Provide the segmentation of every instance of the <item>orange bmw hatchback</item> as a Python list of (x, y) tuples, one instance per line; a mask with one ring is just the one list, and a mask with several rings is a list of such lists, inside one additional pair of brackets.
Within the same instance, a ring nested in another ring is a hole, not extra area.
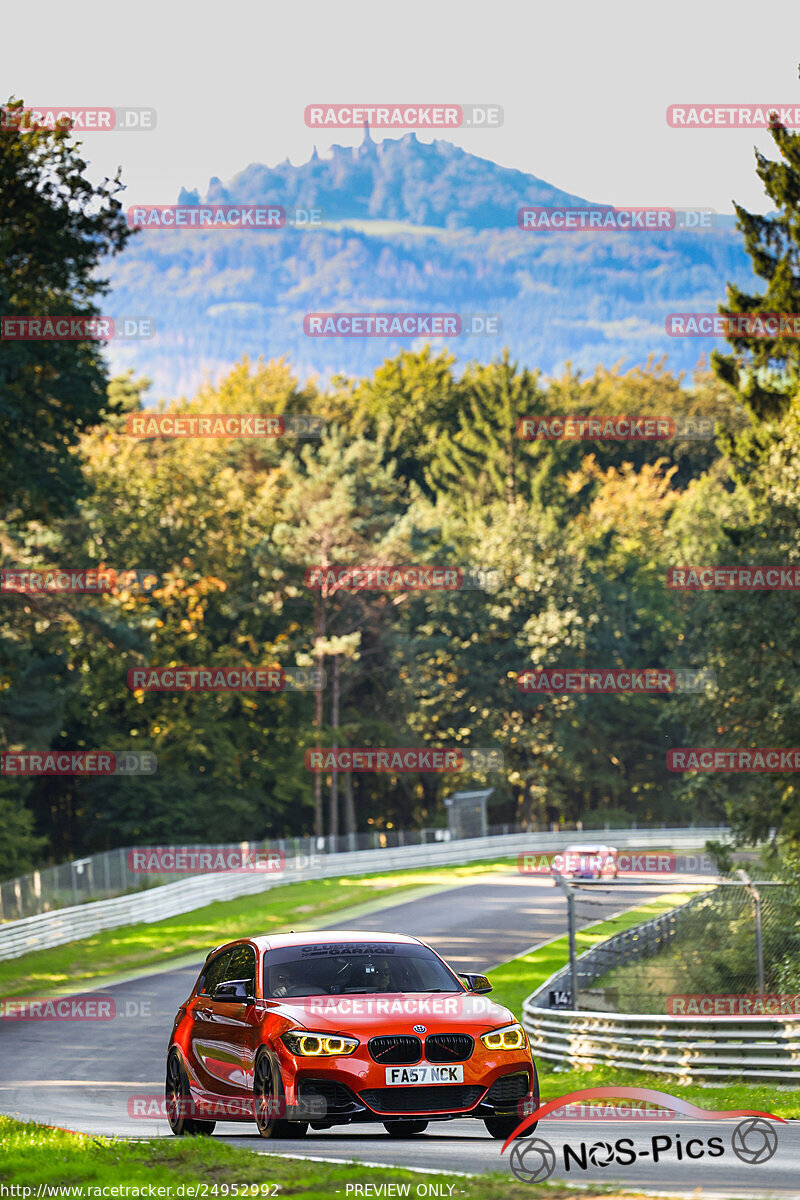
[(293, 1137), (351, 1122), (380, 1122), (390, 1134), (405, 1136), (422, 1132), (430, 1121), (479, 1118), (493, 1137), (506, 1139), (538, 1105), (538, 1079), (525, 1032), (510, 1011), (485, 998), (492, 987), (484, 975), (458, 975), (424, 941), (405, 935), (346, 931), (273, 935), (237, 940), (212, 950), (190, 995), (177, 1012), (167, 1055), (166, 1098), (170, 1125), (175, 1135), (212, 1133), (217, 1120), (255, 1121), (264, 1138)]

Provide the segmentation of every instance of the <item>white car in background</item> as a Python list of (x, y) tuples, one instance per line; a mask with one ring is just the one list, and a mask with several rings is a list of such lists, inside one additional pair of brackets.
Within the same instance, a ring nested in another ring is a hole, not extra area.
[(601, 879), (608, 876), (616, 878), (618, 874), (617, 849), (604, 844), (569, 845), (561, 854), (562, 864), (561, 873), (574, 879)]

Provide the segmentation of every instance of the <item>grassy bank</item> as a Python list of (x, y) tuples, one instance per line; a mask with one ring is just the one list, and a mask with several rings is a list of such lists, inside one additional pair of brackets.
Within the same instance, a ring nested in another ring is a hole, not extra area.
[[(0, 1183), (32, 1188), (31, 1197), (41, 1185), (41, 1195), (98, 1196), (95, 1188), (120, 1186), (145, 1188), (144, 1195), (159, 1194), (166, 1199), (191, 1195), (187, 1188), (196, 1186), (195, 1196), (232, 1196), (235, 1184), (240, 1197), (247, 1186), (247, 1196), (292, 1195), (306, 1200), (347, 1195), (347, 1184), (363, 1184), (378, 1185), (385, 1195), (404, 1195), (396, 1186), (408, 1185), (411, 1197), (420, 1183), (439, 1185), (443, 1190), (433, 1195), (453, 1196), (453, 1200), (570, 1200), (598, 1198), (628, 1200), (634, 1192), (589, 1186), (579, 1191), (558, 1185), (532, 1185), (516, 1181), (506, 1164), (501, 1172), (472, 1177), (429, 1173), (421, 1174), (397, 1168), (375, 1168), (356, 1163), (341, 1165), (261, 1154), (207, 1138), (165, 1139), (131, 1142), (82, 1135), (0, 1117)], [(290, 1154), (289, 1143), (275, 1143), (275, 1149)], [(166, 1190), (151, 1193), (150, 1186)], [(380, 1185), (395, 1184), (391, 1191)], [(381, 1193), (370, 1187), (373, 1196)]]

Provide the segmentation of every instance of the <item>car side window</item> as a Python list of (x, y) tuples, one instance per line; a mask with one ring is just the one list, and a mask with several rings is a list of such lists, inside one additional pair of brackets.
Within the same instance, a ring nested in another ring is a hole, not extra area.
[(253, 947), (246, 944), (242, 944), (232, 949), (224, 974), (221, 978), (225, 980), (242, 980), (247, 982), (248, 995), (255, 995), (256, 956)]
[(205, 967), (198, 986), (198, 993), (205, 995), (212, 995), (216, 985), (225, 978), (228, 965), (234, 951), (228, 950), (216, 956)]

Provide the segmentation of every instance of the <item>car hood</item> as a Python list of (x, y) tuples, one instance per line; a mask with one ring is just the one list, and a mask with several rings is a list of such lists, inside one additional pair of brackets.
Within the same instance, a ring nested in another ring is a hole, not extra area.
[(261, 1001), (260, 1006), (268, 1013), (285, 1019), (296, 1025), (322, 1032), (410, 1033), (415, 1025), (425, 1025), (425, 1032), (448, 1031), (461, 1031), (475, 1035), (517, 1020), (508, 1009), (483, 996), (460, 992), (448, 993), (391, 993), (332, 995)]

